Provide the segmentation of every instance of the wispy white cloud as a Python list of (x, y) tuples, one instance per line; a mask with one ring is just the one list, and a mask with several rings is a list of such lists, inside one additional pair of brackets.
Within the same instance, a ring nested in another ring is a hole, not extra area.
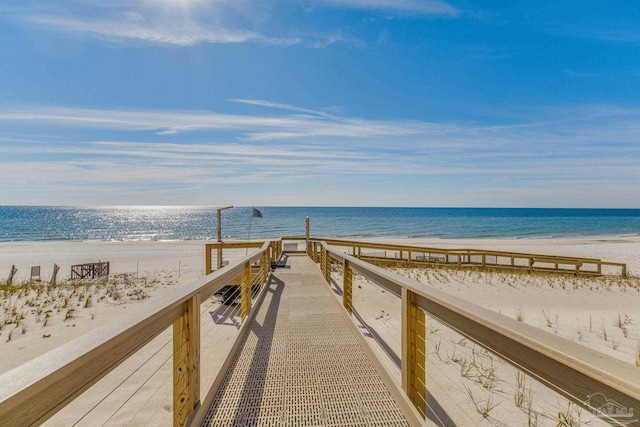
[(141, 18), (136, 20), (130, 15), (124, 15), (116, 19), (81, 19), (70, 17), (48, 16), (31, 16), (23, 20), (28, 23), (46, 29), (92, 37), (114, 43), (125, 43), (133, 45), (167, 45), (190, 46), (202, 43), (239, 43), (252, 41), (270, 44), (290, 44), (294, 41), (275, 40), (267, 38), (253, 32), (229, 29), (219, 26), (203, 27), (196, 23), (188, 25), (169, 22), (160, 23)]
[(378, 121), (356, 118), (330, 116), (322, 112), (263, 101), (242, 100), (242, 102), (273, 108), (290, 110), (307, 114), (291, 115), (236, 115), (211, 112), (79, 109), (63, 107), (44, 107), (0, 109), (0, 121), (19, 123), (36, 123), (59, 126), (95, 129), (130, 130), (153, 131), (162, 135), (201, 131), (234, 131), (237, 138), (249, 141), (268, 141), (286, 139), (300, 139), (314, 137), (336, 138), (347, 137), (359, 139), (395, 135), (416, 135), (424, 133), (437, 133), (446, 132), (451, 126), (447, 124), (405, 121)]
[(270, 37), (248, 28), (250, 24), (235, 25), (236, 20), (229, 19), (225, 10), (234, 2), (205, 2), (183, 1), (179, 2), (159, 1), (144, 1), (142, 2), (100, 3), (88, 3), (81, 7), (64, 10), (42, 6), (30, 10), (26, 8), (16, 15), (20, 21), (32, 28), (48, 30), (101, 40), (112, 44), (134, 46), (164, 45), (179, 46), (191, 46), (203, 43), (221, 44), (250, 42), (268, 45), (292, 45), (300, 43), (300, 39)]
[(229, 99), (229, 101), (239, 103), (250, 105), (259, 106), (270, 108), (292, 111), (327, 117), (332, 117), (332, 116), (322, 111), (299, 107), (287, 104), (279, 103), (265, 100), (249, 99), (233, 98), (235, 99)]
[(355, 9), (374, 10), (380, 10), (403, 13), (426, 15), (435, 15), (456, 16), (460, 14), (459, 10), (453, 6), (443, 1), (437, 0), (319, 0), (313, 4), (323, 4), (338, 7), (343, 7)]
[(635, 45), (640, 44), (640, 35), (635, 28), (624, 29), (616, 28), (595, 28), (585, 25), (584, 26), (568, 25), (561, 29), (554, 29), (549, 31), (559, 34), (576, 38), (585, 38), (605, 42)]
[[(266, 182), (288, 182), (295, 187), (331, 178), (336, 184), (372, 180), (397, 182), (399, 188), (408, 188), (417, 181), (450, 188), (477, 188), (479, 192), (469, 195), (472, 201), (483, 195), (482, 188), (494, 188), (504, 204), (517, 195), (531, 194), (534, 201), (540, 189), (574, 196), (577, 200), (580, 190), (605, 193), (612, 187), (625, 196), (638, 191), (640, 151), (640, 109), (611, 106), (549, 108), (517, 123), (489, 126), (470, 123), (367, 119), (327, 113), (321, 108), (307, 108), (265, 100), (235, 99), (236, 103), (262, 107), (264, 111), (252, 114), (222, 114), (202, 111), (100, 110), (59, 107), (0, 108), (0, 122), (4, 130), (0, 137), (0, 180), (12, 188), (34, 188), (44, 183), (53, 188), (120, 186), (134, 193), (141, 188), (177, 188), (170, 196), (173, 201), (197, 187), (262, 185)], [(157, 134), (169, 130), (177, 134)]]
[[(31, 29), (44, 30), (97, 40), (119, 46), (192, 46), (200, 44), (226, 44), (249, 43), (277, 46), (301, 45), (312, 48), (325, 48), (338, 43), (364, 49), (368, 43), (342, 30), (323, 30), (319, 32), (291, 23), (283, 29), (272, 17), (285, 16), (287, 8), (297, 7), (294, 2), (284, 6), (275, 2), (250, 0), (241, 2), (228, 0), (206, 1), (179, 1), (147, 0), (134, 2), (107, 2), (87, 1), (76, 3), (71, 7), (41, 3), (11, 8), (10, 15)], [(459, 10), (444, 1), (432, 0), (323, 0), (312, 3), (313, 8), (320, 5), (338, 8), (380, 11), (413, 16), (445, 16), (454, 17), (460, 14)], [(269, 32), (276, 34), (290, 34), (286, 36), (270, 36)]]

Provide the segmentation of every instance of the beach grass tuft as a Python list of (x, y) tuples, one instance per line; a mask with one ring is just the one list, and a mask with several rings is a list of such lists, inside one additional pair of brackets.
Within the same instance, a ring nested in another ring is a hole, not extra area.
[(12, 329), (7, 336), (7, 341), (13, 341), (20, 335), (25, 335), (34, 330), (34, 325), (49, 326), (56, 322), (77, 318), (95, 318), (95, 306), (102, 304), (109, 304), (116, 305), (144, 300), (150, 297), (151, 290), (158, 287), (175, 284), (170, 280), (164, 280), (154, 276), (150, 277), (137, 277), (133, 274), (119, 274), (107, 278), (91, 280), (58, 281), (54, 283), (34, 282), (25, 281), (17, 283), (5, 283), (0, 286), (0, 309), (0, 331), (11, 325)]
[(469, 387), (465, 386), (464, 387), (476, 411), (485, 419), (489, 418), (491, 413), (501, 402), (495, 403), (493, 400), (493, 396), (490, 394), (484, 399), (477, 398), (473, 393)]

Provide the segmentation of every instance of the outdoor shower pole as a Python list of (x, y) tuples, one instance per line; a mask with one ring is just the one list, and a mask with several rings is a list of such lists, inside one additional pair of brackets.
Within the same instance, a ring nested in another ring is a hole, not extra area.
[(222, 268), (222, 245), (221, 222), (221, 212), (224, 210), (233, 208), (233, 206), (228, 206), (221, 208), (217, 209), (217, 240), (220, 245), (219, 246), (217, 254), (217, 268), (218, 270)]

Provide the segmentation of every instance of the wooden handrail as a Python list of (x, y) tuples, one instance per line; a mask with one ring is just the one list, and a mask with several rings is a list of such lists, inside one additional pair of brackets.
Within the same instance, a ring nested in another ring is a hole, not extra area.
[[(533, 271), (590, 274), (601, 274), (603, 265), (619, 268), (622, 276), (627, 277), (627, 266), (623, 263), (609, 262), (594, 258), (498, 251), (479, 249), (451, 249), (387, 243), (380, 243), (351, 240), (311, 237), (310, 241), (322, 241), (335, 247), (348, 247), (359, 258), (374, 258), (380, 261), (415, 263), (425, 262), (464, 267), (509, 269), (507, 270), (519, 269)], [(362, 254), (362, 249), (374, 249), (399, 252), (400, 258)], [(424, 260), (411, 258), (416, 254), (443, 255), (444, 259), (429, 258)], [(551, 264), (553, 266), (534, 266), (535, 262)], [(290, 237), (286, 240), (303, 240), (303, 237)], [(507, 264), (498, 262), (498, 258), (510, 260)], [(559, 268), (564, 265), (572, 265), (575, 269)], [(495, 262), (490, 262), (487, 257), (495, 257)], [(481, 258), (481, 260), (472, 261), (471, 257)], [(518, 259), (520, 264), (516, 263)]]
[[(640, 369), (609, 356), (523, 323), (517, 321), (429, 286), (419, 284), (404, 277), (339, 251), (323, 241), (310, 241), (322, 248), (326, 257), (344, 264), (373, 282), (399, 296), (408, 291), (415, 296), (416, 306), (476, 343), (503, 358), (517, 368), (526, 372), (550, 388), (592, 412), (597, 410), (586, 403), (589, 394), (601, 393), (624, 407), (640, 409)], [(610, 421), (605, 413), (599, 413), (599, 417)], [(640, 426), (636, 420), (631, 426)]]
[[(484, 249), (460, 248), (441, 248), (411, 245), (388, 243), (370, 242), (355, 240), (336, 239), (319, 237), (312, 237), (311, 240), (323, 241), (333, 246), (357, 246), (375, 249), (400, 250), (406, 251), (413, 250), (420, 252), (445, 253), (454, 253), (478, 255), (485, 254), (490, 255), (507, 256), (538, 257), (579, 260), (592, 261), (601, 261), (597, 258), (581, 257), (554, 255), (547, 255), (516, 252), (509, 252)], [(292, 240), (295, 238), (287, 238)]]
[(245, 270), (246, 265), (258, 260), (270, 249), (272, 242), (263, 242), (258, 252), (240, 259), (237, 263), (215, 272), (156, 300), (142, 306), (133, 313), (113, 323), (105, 325), (0, 375), (0, 410), (3, 425), (32, 425), (44, 422), (154, 338), (184, 315), (186, 303), (195, 298), (204, 301)]

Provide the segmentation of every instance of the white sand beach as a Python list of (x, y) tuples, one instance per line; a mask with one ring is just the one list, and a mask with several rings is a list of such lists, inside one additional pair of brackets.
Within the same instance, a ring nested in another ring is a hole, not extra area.
[[(47, 351), (131, 311), (140, 305), (204, 275), (205, 241), (169, 241), (165, 242), (34, 242), (0, 243), (0, 272), (5, 280), (13, 264), (18, 270), (13, 284), (28, 283), (31, 266), (41, 266), (41, 283), (49, 283), (55, 262), (61, 267), (57, 279), (58, 287), (50, 295), (27, 287), (2, 295), (0, 342), (0, 372), (4, 372)], [(629, 280), (617, 276), (600, 278), (448, 270), (404, 269), (396, 272), (503, 314), (603, 352), (631, 364), (638, 363), (640, 340), (640, 236), (567, 239), (467, 240), (415, 239), (377, 239), (395, 243), (447, 248), (482, 248), (505, 251), (600, 258), (605, 261), (628, 263)], [(454, 346), (463, 355), (459, 339), (431, 320), (429, 338), (430, 377), (440, 382), (441, 390), (461, 412), (461, 418), (480, 423), (484, 420), (473, 408), (460, 373), (460, 359), (454, 356)], [(359, 280), (354, 295), (354, 306), (394, 351), (398, 351), (400, 317), (394, 301), (372, 284)], [(109, 260), (113, 283), (99, 286), (95, 284), (74, 287), (67, 284), (71, 265)], [(513, 395), (515, 374), (504, 368), (496, 371), (498, 398)], [(515, 416), (505, 403), (492, 413), (500, 418)], [(547, 410), (543, 405), (558, 405), (538, 397), (535, 404), (540, 414)], [(474, 391), (477, 397), (493, 391), (481, 386), (477, 376)], [(516, 414), (526, 421), (526, 415), (515, 410)], [(541, 415), (538, 425), (546, 425)], [(461, 345), (471, 351), (471, 345)]]

